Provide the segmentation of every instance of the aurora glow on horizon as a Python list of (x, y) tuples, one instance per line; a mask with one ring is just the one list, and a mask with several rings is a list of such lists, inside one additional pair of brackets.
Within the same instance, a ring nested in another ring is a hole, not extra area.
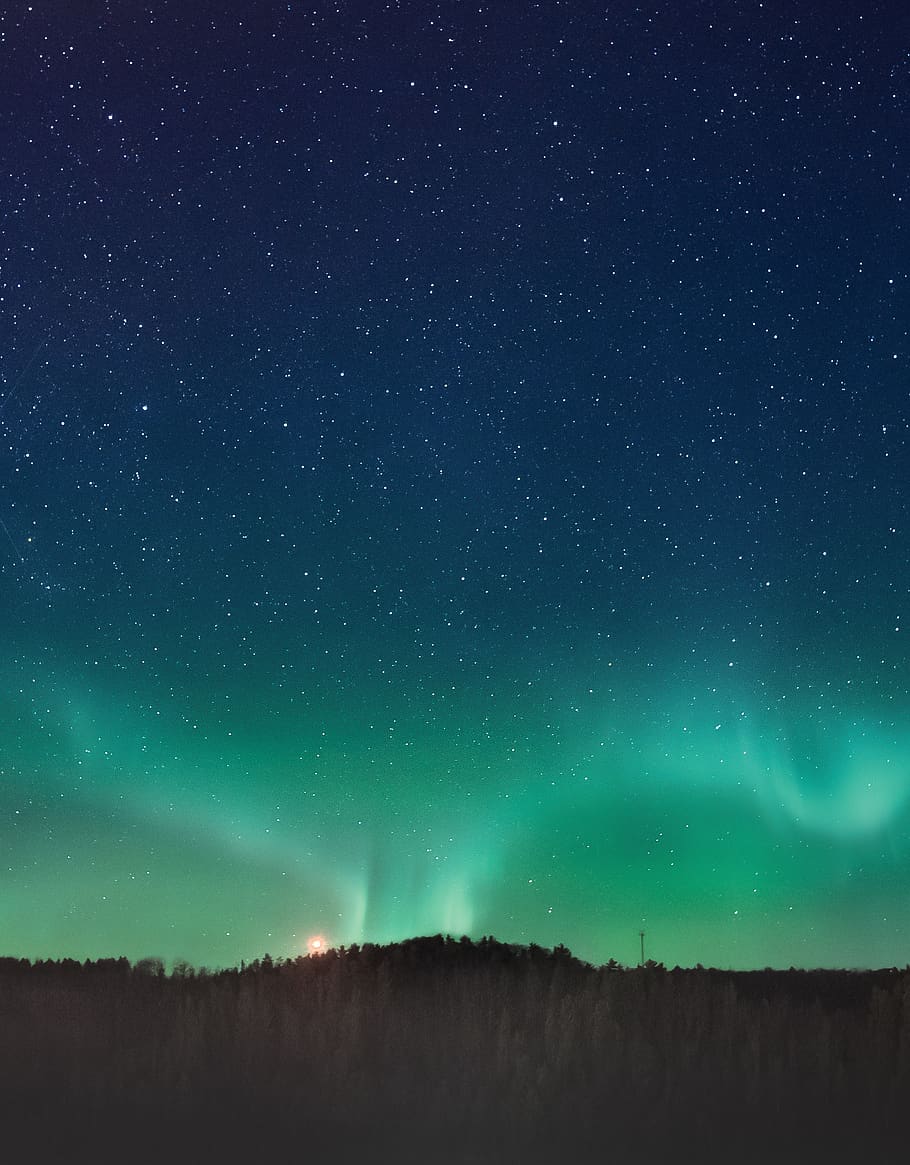
[(3, 197), (0, 375), (0, 953), (34, 957), (175, 956), (209, 966), (306, 952), (310, 943), (382, 942), (436, 931), (569, 947), (583, 959), (637, 962), (641, 928), (651, 956), (670, 965), (876, 966), (910, 962), (910, 679), (905, 642), (910, 587), (905, 92), (898, 6), (826, 14), (788, 4), (609, 10), (587, 2), (527, 7), (527, 19), (413, 2), (309, 11), (266, 2), (246, 21), (230, 5), (88, 18), (25, 8), (7, 15)]

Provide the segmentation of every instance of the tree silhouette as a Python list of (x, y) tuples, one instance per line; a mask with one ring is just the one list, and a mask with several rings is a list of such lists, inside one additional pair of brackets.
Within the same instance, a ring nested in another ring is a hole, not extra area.
[(574, 959), (568, 950), (432, 936), (382, 947), (367, 943), (318, 958), (260, 959), (241, 968), (202, 974), (179, 960), (168, 977), (160, 959), (40, 962), (0, 959), (0, 1102), (6, 1158), (70, 1160), (77, 1140), (99, 1145), (140, 1127), (150, 1156), (193, 1145), (205, 1160), (248, 1160), (307, 1149), (345, 1163), (368, 1153), (379, 1161), (601, 1162), (606, 1159), (730, 1161), (791, 1160), (798, 1149), (809, 1160), (897, 1160), (910, 1078), (910, 973), (668, 971), (659, 964), (625, 970), (613, 960), (598, 969)]

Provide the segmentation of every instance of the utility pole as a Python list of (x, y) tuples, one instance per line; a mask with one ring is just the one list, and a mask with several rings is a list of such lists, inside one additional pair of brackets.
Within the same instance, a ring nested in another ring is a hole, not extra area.
[(645, 963), (645, 951), (644, 942), (645, 934), (644, 930), (640, 930), (639, 934), (640, 938), (641, 948), (641, 957), (640, 966), (644, 967)]

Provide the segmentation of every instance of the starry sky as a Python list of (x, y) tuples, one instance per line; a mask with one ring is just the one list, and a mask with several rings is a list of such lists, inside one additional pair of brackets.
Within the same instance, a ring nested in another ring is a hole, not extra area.
[(0, 948), (27, 957), (165, 956), (215, 966), (305, 951), (312, 935), (345, 944), (440, 932), (569, 946), (582, 959), (636, 963), (643, 929), (647, 955), (671, 965), (877, 966), (910, 962), (910, 476), (908, 472), (907, 15), (903, 3), (712, 2), (365, 0), (310, 3), (16, 3), (0, 13)]

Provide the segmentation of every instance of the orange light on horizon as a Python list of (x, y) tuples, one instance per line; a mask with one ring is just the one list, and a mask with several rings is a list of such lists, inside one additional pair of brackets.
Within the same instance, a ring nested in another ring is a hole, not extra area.
[(324, 953), (328, 945), (324, 937), (319, 934), (308, 939), (307, 944), (307, 948), (310, 955), (318, 955)]

